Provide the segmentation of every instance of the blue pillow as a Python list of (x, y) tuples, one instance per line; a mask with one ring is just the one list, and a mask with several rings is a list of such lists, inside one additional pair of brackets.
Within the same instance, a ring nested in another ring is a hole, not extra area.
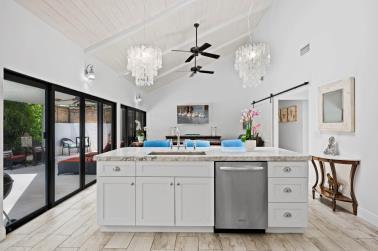
[(145, 141), (144, 142), (143, 147), (168, 147), (170, 146), (170, 142), (167, 140), (147, 140)]
[(196, 144), (196, 147), (210, 147), (210, 141), (202, 140), (185, 140), (184, 143), (185, 146), (188, 147), (194, 147), (194, 144)]
[(238, 139), (234, 139), (236, 140), (222, 140), (221, 145), (223, 147), (244, 147), (244, 145), (242, 141)]

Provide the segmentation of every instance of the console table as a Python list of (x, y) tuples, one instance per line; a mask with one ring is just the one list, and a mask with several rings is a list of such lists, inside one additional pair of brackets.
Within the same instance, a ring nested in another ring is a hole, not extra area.
[[(180, 138), (181, 144), (185, 139), (196, 140), (206, 140), (210, 141), (210, 145), (221, 145), (221, 136), (216, 136), (198, 135), (181, 135)], [(177, 136), (166, 136), (166, 139), (170, 140), (170, 139), (172, 140), (173, 144), (177, 144)]]
[[(321, 197), (324, 196), (327, 198), (332, 199), (333, 212), (336, 208), (336, 201), (342, 201), (352, 203), (353, 210), (353, 214), (357, 216), (357, 211), (358, 203), (354, 191), (354, 179), (357, 168), (360, 164), (360, 160), (343, 158), (338, 156), (326, 156), (323, 155), (319, 156), (312, 156), (312, 163), (315, 169), (316, 179), (315, 183), (312, 188), (312, 195), (315, 200), (315, 192), (319, 193)], [(350, 197), (344, 195), (338, 191), (337, 170), (336, 164), (350, 165)], [(325, 176), (325, 164), (328, 163), (331, 169), (333, 181), (333, 189), (328, 188), (324, 186)], [(318, 187), (319, 175), (318, 168), (321, 174), (321, 179)], [(319, 165), (315, 164), (318, 160)]]

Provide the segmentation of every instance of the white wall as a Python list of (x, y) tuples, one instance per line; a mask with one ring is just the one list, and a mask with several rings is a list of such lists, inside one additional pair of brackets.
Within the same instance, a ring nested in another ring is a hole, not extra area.
[[(259, 25), (255, 34), (258, 40), (267, 41), (271, 44), (272, 52), (272, 65), (266, 77), (266, 85), (256, 89), (256, 96), (263, 92), (275, 92), (307, 81), (311, 83), (309, 90), (310, 151), (314, 153), (321, 152), (326, 145), (329, 136), (334, 135), (339, 143), (340, 150), (342, 155), (359, 155), (362, 161), (355, 180), (357, 198), (359, 202), (359, 215), (378, 226), (378, 200), (374, 197), (372, 191), (377, 191), (376, 180), (378, 173), (378, 156), (375, 152), (378, 148), (378, 134), (376, 129), (378, 122), (378, 117), (375, 113), (375, 109), (378, 105), (378, 99), (374, 97), (378, 90), (377, 62), (378, 52), (378, 16), (375, 12), (378, 8), (378, 1), (374, 0), (320, 0), (316, 1), (306, 0), (287, 0), (283, 1), (275, 0), (273, 5)], [(321, 133), (317, 127), (317, 109), (318, 87), (326, 83), (355, 75), (356, 81), (356, 133)], [(308, 43), (312, 44), (310, 53), (303, 57), (299, 57), (299, 49)]]
[[(209, 115), (210, 123), (205, 125), (178, 125), (182, 134), (189, 133), (199, 133), (205, 135), (210, 135), (211, 131), (211, 126), (217, 126), (217, 134), (222, 136), (222, 138), (237, 138), (243, 131), (240, 122), (240, 115), (243, 109), (250, 107), (251, 97), (254, 90), (250, 88), (244, 89), (240, 79), (233, 68), (234, 56), (230, 55), (221, 58), (212, 64), (203, 68), (216, 71), (214, 75), (198, 74), (192, 78), (186, 76), (151, 92), (145, 95), (148, 103), (147, 122), (148, 120), (148, 135), (149, 139), (160, 139), (170, 134), (170, 127), (177, 126), (176, 109), (176, 105), (191, 104), (209, 104), (210, 113)], [(269, 106), (263, 105), (257, 108), (264, 113), (260, 120), (266, 119), (270, 120), (271, 118)], [(270, 137), (267, 128), (263, 128), (267, 133), (262, 132), (263, 139), (270, 143)]]
[(302, 153), (307, 151), (307, 147), (306, 143), (308, 135), (308, 131), (306, 129), (308, 122), (306, 119), (307, 109), (307, 101), (299, 100), (279, 100), (279, 109), (283, 108), (287, 108), (291, 106), (297, 106), (297, 121), (289, 122), (285, 122), (279, 123), (279, 131), (278, 135), (279, 139), (279, 147), (289, 150)]
[[(0, 0), (0, 78), (2, 81), (3, 68), (7, 68), (38, 78), (116, 102), (131, 106), (135, 106), (134, 101), (135, 94), (142, 92), (136, 89), (134, 85), (118, 75), (109, 68), (97, 60), (86, 56), (81, 48), (53, 29), (12, 0)], [(96, 71), (96, 80), (92, 82), (88, 82), (83, 78), (84, 66), (89, 63), (95, 65)], [(2, 117), (3, 101), (2, 83), (0, 86), (0, 117)], [(0, 152), (2, 152), (3, 138), (1, 135), (0, 140)], [(2, 133), (2, 123), (0, 123), (0, 136)], [(2, 162), (0, 158), (0, 170), (2, 170)], [(0, 185), (1, 198), (2, 180), (1, 178)], [(118, 128), (118, 138), (120, 134), (120, 125)], [(0, 211), (2, 201), (0, 198)], [(118, 116), (118, 126), (119, 122), (120, 115)], [(0, 240), (2, 236), (0, 231)]]

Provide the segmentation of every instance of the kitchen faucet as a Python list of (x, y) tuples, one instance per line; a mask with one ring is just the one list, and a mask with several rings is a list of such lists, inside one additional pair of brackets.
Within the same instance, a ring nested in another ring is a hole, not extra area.
[(180, 131), (178, 127), (176, 127), (176, 131), (177, 143), (177, 148), (179, 151), (180, 147)]

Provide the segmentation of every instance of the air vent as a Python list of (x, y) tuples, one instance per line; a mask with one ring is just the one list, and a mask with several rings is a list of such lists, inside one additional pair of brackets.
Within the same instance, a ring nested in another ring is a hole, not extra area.
[(310, 50), (310, 44), (308, 44), (306, 45), (300, 49), (300, 55), (303, 56), (309, 52)]

